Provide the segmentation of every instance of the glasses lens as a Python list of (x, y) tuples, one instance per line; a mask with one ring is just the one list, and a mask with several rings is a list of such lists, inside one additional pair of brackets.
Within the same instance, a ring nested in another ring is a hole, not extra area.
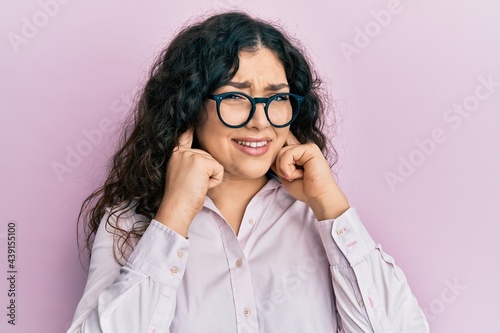
[(298, 100), (294, 97), (288, 94), (280, 94), (276, 95), (268, 105), (268, 113), (269, 119), (272, 124), (276, 126), (281, 126), (286, 124), (290, 122), (295, 114), (298, 112)]
[(249, 99), (242, 95), (235, 93), (226, 96), (221, 100), (220, 105), (220, 114), (222, 119), (228, 124), (232, 126), (238, 126), (246, 122), (249, 116), (250, 112), (252, 108), (252, 104)]

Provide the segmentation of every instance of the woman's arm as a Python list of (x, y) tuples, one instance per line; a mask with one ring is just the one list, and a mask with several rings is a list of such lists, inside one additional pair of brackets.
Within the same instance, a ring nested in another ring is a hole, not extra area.
[(336, 184), (328, 164), (319, 148), (313, 144), (301, 144), (290, 132), (285, 145), (276, 159), (273, 169), (280, 178), (286, 190), (295, 198), (308, 204), (319, 223), (319, 229), (324, 247), (327, 253), (331, 269), (333, 289), (337, 304), (339, 325), (345, 333), (374, 332), (415, 333), (428, 332), (428, 325), (424, 315), (411, 292), (403, 273), (391, 257), (383, 252), (380, 246), (376, 245), (364, 227), (354, 209), (349, 207), (348, 201)]
[[(217, 186), (222, 180), (223, 168), (209, 153), (196, 149), (192, 149), (193, 133), (192, 129), (182, 134), (179, 139), (179, 146), (174, 150), (168, 163), (164, 196), (154, 219), (150, 224), (123, 267), (114, 261), (113, 252), (114, 241), (113, 235), (105, 230), (107, 213), (103, 218), (95, 238), (86, 289), (75, 314), (74, 320), (69, 332), (87, 332), (91, 333), (106, 332), (164, 332), (171, 324), (175, 308), (176, 293), (186, 269), (188, 250), (187, 232), (194, 217), (201, 209), (208, 189)], [(120, 224), (126, 223), (125, 228), (131, 228), (135, 217), (129, 213), (129, 218), (124, 220), (120, 217)], [(111, 223), (117, 223), (113, 215)]]
[[(156, 220), (152, 220), (141, 239), (136, 245), (127, 262), (122, 267), (113, 258), (113, 234), (105, 230), (105, 221), (109, 211), (103, 218), (94, 242), (87, 283), (83, 296), (76, 310), (72, 324), (68, 331), (72, 333), (79, 332), (91, 333), (108, 332), (132, 333), (147, 332), (163, 332), (167, 330), (171, 323), (175, 309), (175, 304), (177, 289), (184, 274), (188, 253), (189, 245), (187, 240)], [(120, 226), (126, 224), (130, 226), (135, 222), (132, 214), (124, 220), (120, 219)], [(113, 216), (112, 221), (116, 223)]]
[(429, 332), (427, 321), (408, 285), (404, 274), (399, 267), (395, 265), (393, 258), (382, 251), (381, 246), (376, 244), (367, 232), (354, 208), (349, 208), (345, 213), (333, 220), (319, 221), (319, 230), (329, 260), (337, 307), (340, 319), (339, 325), (343, 332), (369, 332), (420, 333)]

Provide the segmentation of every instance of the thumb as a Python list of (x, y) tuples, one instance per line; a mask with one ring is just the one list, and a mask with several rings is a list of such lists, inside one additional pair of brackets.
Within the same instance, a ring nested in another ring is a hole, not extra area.
[(194, 130), (193, 128), (190, 128), (179, 136), (179, 143), (178, 147), (180, 148), (191, 149), (193, 140)]

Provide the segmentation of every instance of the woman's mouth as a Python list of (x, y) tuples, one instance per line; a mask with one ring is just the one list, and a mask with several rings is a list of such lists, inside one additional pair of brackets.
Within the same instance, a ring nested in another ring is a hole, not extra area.
[(259, 148), (265, 146), (270, 141), (257, 141), (259, 142), (251, 141), (246, 141), (234, 140), (240, 145), (245, 146), (253, 148)]
[(250, 139), (252, 140), (244, 139), (233, 139), (232, 141), (238, 149), (238, 150), (247, 155), (254, 157), (263, 156), (269, 149), (271, 140), (266, 138), (260, 139)]

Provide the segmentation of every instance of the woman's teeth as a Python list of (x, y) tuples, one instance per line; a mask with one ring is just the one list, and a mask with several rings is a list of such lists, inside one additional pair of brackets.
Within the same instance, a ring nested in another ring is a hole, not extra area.
[(247, 146), (252, 148), (256, 148), (265, 146), (268, 142), (269, 141), (254, 142), (250, 142), (246, 141), (234, 140), (240, 145)]

